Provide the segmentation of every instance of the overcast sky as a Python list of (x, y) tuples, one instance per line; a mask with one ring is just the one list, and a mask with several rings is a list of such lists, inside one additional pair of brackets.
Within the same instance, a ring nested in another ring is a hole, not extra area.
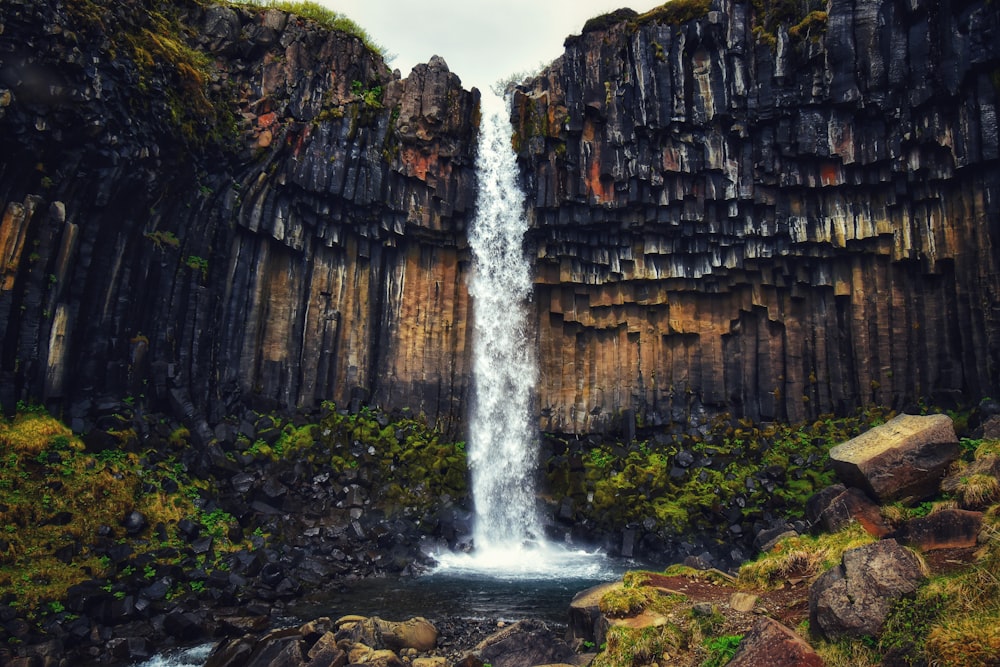
[(517, 73), (539, 69), (562, 54), (565, 36), (579, 34), (587, 19), (623, 7), (642, 12), (661, 4), (662, 0), (318, 0), (324, 5), (347, 16), (365, 30), (371, 38), (396, 57), (389, 65), (406, 77), (415, 64), (426, 62), (435, 54), (444, 58), (450, 70), (460, 77), (464, 88), (476, 87), (485, 92), (496, 81)]

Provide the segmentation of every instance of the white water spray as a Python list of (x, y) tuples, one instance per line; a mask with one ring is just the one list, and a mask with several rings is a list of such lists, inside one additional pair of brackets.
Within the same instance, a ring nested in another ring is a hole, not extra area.
[(469, 457), (476, 514), (474, 541), (477, 553), (516, 548), (541, 539), (540, 527), (535, 508), (536, 434), (531, 425), (531, 397), (537, 379), (527, 311), (532, 290), (531, 268), (524, 254), (523, 240), (527, 227), (523, 196), (517, 182), (517, 165), (510, 141), (510, 123), (495, 103), (491, 113), (484, 115), (477, 158), (478, 192), (475, 219), (468, 235), (473, 258), (473, 272), (470, 287), (474, 310), (473, 366), (474, 398), (470, 418)]

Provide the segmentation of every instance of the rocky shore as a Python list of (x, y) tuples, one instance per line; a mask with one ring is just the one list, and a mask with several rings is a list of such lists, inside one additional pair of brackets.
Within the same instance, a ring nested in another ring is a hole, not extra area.
[[(0, 602), (1, 662), (16, 665), (136, 662), (168, 647), (220, 640), (245, 656), (268, 633), (283, 644), (293, 640), (277, 626), (304, 597), (345, 580), (418, 575), (432, 564), (435, 549), (468, 549), (471, 523), (468, 494), (456, 487), (454, 497), (436, 487), (429, 505), (412, 496), (404, 507), (392, 489), (411, 474), (400, 466), (397, 479), (379, 476), (379, 460), (355, 434), (372, 431), (409, 433), (411, 446), (432, 437), (406, 420), (375, 413), (352, 414), (330, 410), (315, 424), (270, 415), (233, 421), (215, 444), (170, 454), (170, 424), (152, 420), (135, 435), (163, 445), (145, 449), (142, 469), (147, 490), (183, 496), (191, 479), (212, 479), (211, 489), (199, 493), (193, 518), (154, 523), (139, 509), (123, 513), (117, 522), (97, 526), (94, 541), (70, 540), (54, 554), (67, 570), (82, 562), (101, 568), (68, 587), (65, 595), (27, 608), (19, 603), (17, 591), (30, 591), (16, 582)], [(551, 504), (547, 531), (606, 548), (609, 556), (644, 556), (656, 572), (671, 563), (685, 563), (684, 582), (701, 588), (685, 595), (691, 602), (720, 603), (719, 595), (706, 595), (704, 581), (761, 596), (768, 586), (760, 582), (736, 583), (742, 560), (732, 565), (734, 554), (768, 552), (784, 539), (860, 526), (865, 534), (930, 551), (964, 548), (967, 561), (983, 527), (983, 505), (951, 506), (925, 517), (907, 519), (891, 508), (921, 503), (944, 487), (958, 498), (971, 475), (996, 479), (998, 473), (986, 463), (945, 476), (960, 453), (950, 418), (940, 415), (924, 417), (901, 416), (864, 434), (885, 450), (886, 436), (869, 436), (887, 430), (905, 453), (858, 460), (848, 442), (831, 450), (835, 468), (845, 482), (821, 489), (805, 502), (806, 515), (796, 520), (746, 520), (746, 531), (727, 530), (712, 543), (695, 533), (682, 536), (657, 555), (648, 550), (658, 532), (627, 523), (614, 534), (603, 531), (592, 515), (581, 512), (574, 523), (562, 509), (570, 497)], [(442, 658), (455, 665), (497, 626), (498, 620), (434, 618), (441, 639), (427, 655), (405, 654), (396, 658)], [(803, 587), (815, 576), (790, 576), (791, 597), (782, 597), (770, 615), (800, 621), (812, 613), (801, 601), (813, 594)], [(44, 451), (24, 472), (30, 475), (68, 465), (73, 453)], [(599, 612), (606, 630), (575, 631), (575, 652), (602, 645), (611, 616)], [(320, 636), (341, 630), (329, 620), (316, 622), (326, 629), (299, 632), (300, 652), (306, 656)], [(996, 417), (990, 403), (977, 415), (979, 436), (996, 437)], [(292, 444), (300, 430), (321, 435), (302, 450)], [(38, 519), (41, 523), (71, 525), (77, 518), (58, 513)], [(341, 446), (354, 450), (356, 463), (344, 465)], [(933, 438), (912, 437), (911, 421)], [(9, 561), (15, 553), (6, 539), (0, 549)], [(745, 515), (763, 517), (762, 509), (748, 506)], [(618, 475), (612, 468), (589, 467), (585, 470)], [(547, 629), (561, 638), (565, 629), (556, 625)], [(156, 477), (166, 465), (174, 477)], [(677, 578), (666, 588), (682, 587)], [(738, 628), (749, 629), (745, 617)]]

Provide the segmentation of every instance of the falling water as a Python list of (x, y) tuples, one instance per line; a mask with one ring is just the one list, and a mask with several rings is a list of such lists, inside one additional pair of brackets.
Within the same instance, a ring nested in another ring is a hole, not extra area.
[(544, 538), (536, 506), (535, 476), (537, 468), (538, 435), (530, 408), (537, 376), (529, 316), (532, 287), (531, 267), (526, 257), (523, 244), (528, 225), (523, 194), (518, 184), (518, 173), (506, 103), (498, 98), (485, 98), (477, 161), (478, 193), (475, 219), (468, 234), (474, 265), (470, 284), (474, 313), (473, 352), (473, 389), (468, 451), (475, 515), (473, 554), (443, 554), (439, 559), (443, 570), (473, 572), (492, 576), (524, 578), (541, 577), (572, 571), (574, 576), (595, 576), (604, 571), (605, 560), (550, 544)]
[(541, 532), (535, 508), (536, 433), (531, 424), (531, 400), (536, 378), (533, 348), (529, 332), (527, 311), (532, 289), (531, 268), (524, 254), (523, 241), (527, 226), (523, 196), (517, 182), (517, 167), (510, 137), (510, 125), (502, 111), (505, 105), (494, 103), (492, 113), (484, 114), (477, 159), (478, 191), (476, 216), (468, 236), (473, 258), (473, 275), (470, 286), (474, 312), (473, 365), (474, 398), (470, 418), (469, 457), (476, 514), (474, 541), (477, 551), (489, 552), (501, 548), (517, 547), (539, 540)]

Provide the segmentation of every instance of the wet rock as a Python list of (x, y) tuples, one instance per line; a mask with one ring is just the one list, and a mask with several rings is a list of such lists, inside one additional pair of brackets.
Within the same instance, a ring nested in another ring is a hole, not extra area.
[(903, 414), (831, 449), (830, 454), (831, 466), (845, 483), (860, 488), (880, 502), (910, 498), (920, 500), (936, 493), (944, 474), (960, 453), (951, 418), (946, 415), (917, 416)]
[(596, 645), (603, 643), (608, 626), (599, 606), (601, 598), (610, 591), (620, 587), (620, 583), (613, 583), (600, 584), (577, 593), (570, 602), (567, 636), (570, 640), (588, 641)]
[(137, 535), (147, 528), (149, 524), (144, 514), (138, 511), (134, 510), (127, 513), (122, 519), (121, 524), (130, 535)]
[(914, 553), (901, 546), (894, 539), (885, 539), (876, 543), (849, 550), (844, 553), (841, 564), (824, 573), (810, 586), (809, 597), (810, 631), (832, 640), (842, 637), (878, 636), (888, 613), (894, 602), (903, 596), (913, 594), (924, 577), (920, 561)]

